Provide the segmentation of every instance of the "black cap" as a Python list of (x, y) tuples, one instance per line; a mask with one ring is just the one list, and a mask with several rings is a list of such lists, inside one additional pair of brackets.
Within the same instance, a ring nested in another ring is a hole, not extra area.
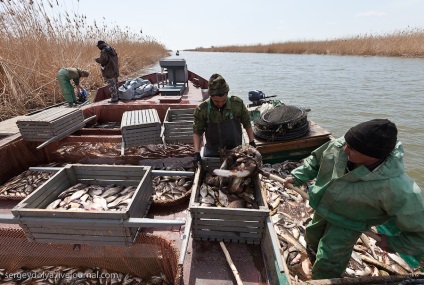
[(105, 41), (100, 40), (97, 42), (97, 46), (102, 45), (100, 44), (105, 44)]
[(397, 130), (396, 125), (387, 119), (374, 119), (357, 125), (348, 130), (344, 137), (347, 144), (355, 150), (365, 155), (375, 158), (383, 158), (389, 155), (396, 145), (397, 139)]

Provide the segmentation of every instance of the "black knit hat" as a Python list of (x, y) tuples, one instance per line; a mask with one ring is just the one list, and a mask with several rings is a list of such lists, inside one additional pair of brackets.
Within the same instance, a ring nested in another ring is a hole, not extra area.
[(105, 42), (101, 40), (100, 40), (97, 42), (97, 46), (100, 46), (101, 44), (105, 44)]
[(397, 140), (397, 130), (396, 125), (387, 119), (376, 119), (361, 123), (349, 129), (344, 137), (347, 144), (355, 150), (365, 155), (375, 158), (383, 158), (389, 155), (389, 154), (395, 147)]

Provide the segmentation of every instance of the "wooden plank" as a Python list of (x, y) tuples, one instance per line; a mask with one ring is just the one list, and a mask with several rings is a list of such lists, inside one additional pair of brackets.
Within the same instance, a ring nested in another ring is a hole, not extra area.
[(131, 131), (135, 132), (150, 131), (148, 130), (154, 131), (159, 130), (161, 129), (161, 125), (158, 123), (148, 123), (150, 124), (134, 125), (133, 125), (121, 128), (123, 133), (131, 133)]
[(23, 122), (49, 122), (53, 120), (79, 111), (79, 110), (75, 109), (63, 108), (52, 108), (30, 116), (20, 121)]
[(32, 236), (36, 237), (42, 234), (46, 235), (48, 234), (50, 235), (55, 234), (64, 236), (73, 235), (98, 236), (123, 236), (125, 232), (125, 236), (131, 236), (130, 232), (126, 232), (122, 228), (112, 229), (104, 230), (106, 229), (98, 229), (78, 227), (78, 228), (65, 227), (66, 223), (64, 226), (59, 228), (45, 227), (35, 228), (37, 227), (31, 227), (31, 232)]
[(252, 227), (246, 227), (238, 226), (240, 227), (230, 226), (222, 226), (217, 224), (213, 225), (206, 225), (202, 223), (198, 223), (198, 225), (202, 227), (202, 230), (214, 231), (223, 232), (228, 232), (247, 233), (252, 233), (259, 234), (263, 233), (264, 229), (260, 227), (250, 228)]
[(73, 240), (74, 242), (73, 243), (78, 240), (78, 243), (84, 243), (84, 241), (108, 241), (117, 242), (122, 241), (123, 237), (121, 236), (115, 236), (93, 235), (84, 235), (76, 234), (72, 235), (48, 234), (41, 233), (37, 233), (33, 234), (33, 236), (36, 241), (38, 238), (42, 239), (51, 238), (49, 239), (64, 240)]
[(192, 219), (194, 223), (195, 221), (198, 225), (207, 226), (214, 226), (218, 225), (226, 227), (238, 227), (241, 225), (246, 229), (255, 229), (261, 227), (263, 227), (262, 218), (257, 221), (251, 221), (241, 222), (237, 220), (222, 220), (218, 222), (215, 220), (204, 219), (200, 218)]
[(208, 237), (204, 236), (201, 236), (197, 237), (193, 237), (198, 240), (209, 241), (213, 241), (231, 243), (249, 244), (260, 245), (261, 243), (261, 238), (255, 237), (230, 237), (214, 236), (210, 236)]
[[(84, 244), (104, 245), (117, 246), (127, 246), (131, 245), (135, 237), (130, 239), (132, 240), (120, 241), (100, 240), (86, 240), (85, 239)], [(34, 240), (34, 242), (43, 243), (64, 244), (82, 244), (82, 242), (78, 242), (78, 240), (69, 239), (69, 240), (62, 239), (60, 240), (49, 238), (41, 239), (43, 238), (38, 238)]]
[(248, 233), (230, 232), (210, 231), (201, 231), (201, 230), (194, 233), (192, 234), (198, 237), (206, 237), (214, 239), (227, 239), (225, 238), (232, 239), (240, 240), (247, 239), (257, 239), (260, 241), (262, 238), (262, 234)]
[[(209, 212), (205, 212), (203, 207), (192, 207), (191, 211), (193, 215), (193, 220), (202, 219), (206, 219), (215, 220), (218, 224), (222, 220), (234, 221), (245, 222), (252, 222), (263, 221), (264, 217), (268, 214), (267, 211), (263, 211), (259, 210), (249, 211), (249, 209), (237, 208), (238, 209), (232, 208), (216, 208)], [(228, 210), (235, 210), (233, 211), (226, 211)]]
[[(31, 229), (38, 232), (48, 232), (59, 231), (63, 230), (66, 231), (70, 230), (93, 231), (118, 231), (122, 232), (124, 230), (129, 228), (123, 228), (123, 224), (115, 220), (112, 224), (112, 219), (106, 219), (102, 220), (100, 219), (94, 223), (88, 222), (84, 223), (78, 222), (80, 223), (68, 223), (68, 222), (60, 224), (60, 222), (45, 222), (47, 219), (39, 219), (44, 221), (44, 222), (36, 221), (30, 221), (31, 225)], [(28, 220), (27, 218), (22, 218), (22, 224), (26, 224)], [(59, 221), (64, 219), (56, 219)]]

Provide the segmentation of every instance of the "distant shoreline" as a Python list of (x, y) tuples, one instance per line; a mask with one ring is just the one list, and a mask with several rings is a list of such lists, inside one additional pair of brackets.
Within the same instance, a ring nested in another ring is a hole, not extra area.
[(424, 58), (424, 29), (420, 28), (401, 30), (390, 34), (380, 35), (362, 35), (346, 38), (318, 41), (296, 41), (282, 42), (267, 44), (245, 45), (215, 46), (207, 48), (200, 47), (186, 51), (217, 52), (230, 52), (253, 53), (298, 54), (315, 54), (338, 55), (384, 56)]

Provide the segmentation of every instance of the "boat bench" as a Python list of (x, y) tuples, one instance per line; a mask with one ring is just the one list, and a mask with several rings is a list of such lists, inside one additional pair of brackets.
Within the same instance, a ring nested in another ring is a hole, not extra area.
[(159, 91), (161, 94), (162, 95), (182, 95), (185, 89), (185, 83), (176, 83), (176, 85), (166, 85), (163, 87), (159, 89)]
[(126, 147), (138, 146), (148, 144), (158, 144), (162, 143), (161, 134), (161, 122), (157, 110), (153, 109), (145, 109), (143, 110), (127, 111), (123, 113), (121, 124), (122, 142), (121, 154), (122, 156), (125, 148)]

